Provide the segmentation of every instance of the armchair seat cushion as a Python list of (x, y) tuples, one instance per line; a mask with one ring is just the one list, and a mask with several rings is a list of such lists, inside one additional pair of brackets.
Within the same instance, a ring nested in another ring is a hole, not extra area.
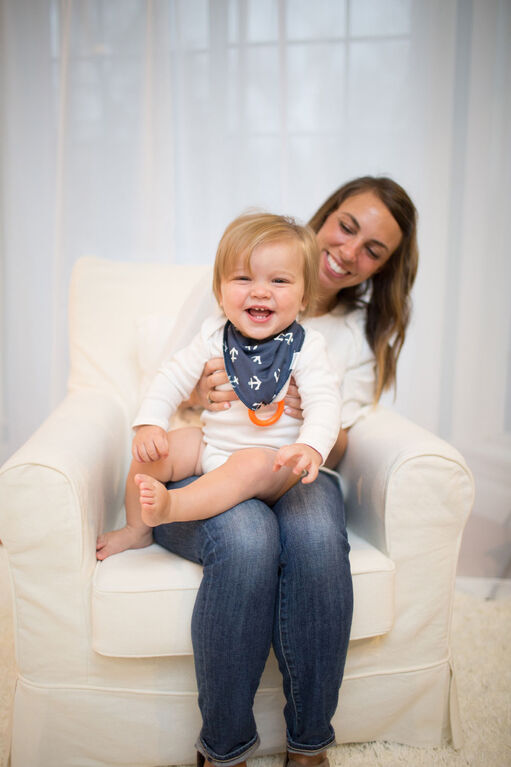
[[(93, 585), (92, 608), (93, 649), (101, 655), (120, 657), (146, 657), (192, 655), (191, 622), (193, 607), (202, 576), (202, 567), (195, 563), (187, 561), (154, 544), (146, 548), (126, 551), (108, 558), (97, 565)], [(354, 585), (354, 613), (351, 640), (383, 635), (392, 627), (394, 616), (394, 563), (380, 551), (353, 533), (348, 533), (351, 546), (350, 559)]]

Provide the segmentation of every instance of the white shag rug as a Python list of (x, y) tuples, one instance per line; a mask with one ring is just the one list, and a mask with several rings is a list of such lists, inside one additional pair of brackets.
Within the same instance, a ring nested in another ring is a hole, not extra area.
[[(456, 593), (452, 641), (461, 716), (465, 739), (462, 749), (456, 752), (450, 745), (439, 748), (421, 749), (385, 742), (338, 746), (328, 750), (331, 767), (443, 767), (511, 767), (511, 599), (488, 601), (472, 595)], [(15, 680), (11, 609), (6, 576), (5, 553), (0, 545), (0, 767), (7, 767), (11, 718), (11, 706)], [(249, 761), (249, 767), (281, 767), (282, 756), (254, 758)]]

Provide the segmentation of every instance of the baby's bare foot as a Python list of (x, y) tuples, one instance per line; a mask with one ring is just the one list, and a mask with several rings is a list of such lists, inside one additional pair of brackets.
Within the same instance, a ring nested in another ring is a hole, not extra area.
[(152, 531), (145, 528), (135, 528), (126, 526), (118, 530), (108, 532), (98, 536), (96, 548), (96, 558), (101, 561), (114, 554), (119, 553), (127, 549), (134, 549), (149, 546), (153, 542)]
[(170, 493), (161, 482), (147, 475), (141, 474), (137, 474), (134, 479), (139, 488), (139, 500), (141, 507), (141, 514), (143, 522), (151, 527), (161, 524), (172, 522)]

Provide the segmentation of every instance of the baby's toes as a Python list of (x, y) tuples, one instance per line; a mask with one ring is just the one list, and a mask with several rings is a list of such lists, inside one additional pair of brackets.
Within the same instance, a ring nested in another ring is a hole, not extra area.
[(154, 479), (146, 475), (136, 475), (135, 479), (139, 485), (139, 489), (141, 493), (154, 493), (154, 489), (155, 483)]
[(147, 487), (148, 483), (151, 479), (148, 475), (140, 474), (136, 474), (134, 478), (135, 483), (139, 486), (140, 489)]

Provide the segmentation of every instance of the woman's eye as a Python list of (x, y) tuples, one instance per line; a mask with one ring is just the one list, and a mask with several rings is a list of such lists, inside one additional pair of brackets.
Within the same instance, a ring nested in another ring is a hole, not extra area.
[(372, 259), (377, 260), (379, 259), (379, 254), (371, 249), (372, 248), (367, 248), (367, 251), (369, 255)]
[(340, 221), (340, 227), (344, 232), (348, 234), (352, 234), (354, 232), (353, 231), (347, 224), (342, 221)]

